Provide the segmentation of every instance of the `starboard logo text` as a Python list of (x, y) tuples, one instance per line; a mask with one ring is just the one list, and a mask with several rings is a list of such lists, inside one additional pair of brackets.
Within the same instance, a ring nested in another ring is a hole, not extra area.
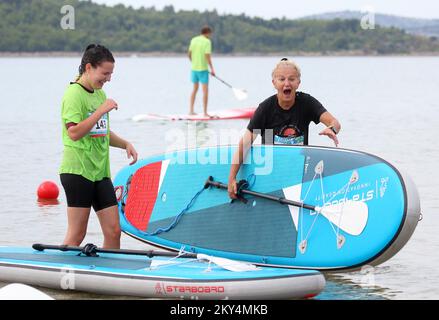
[(162, 295), (171, 294), (195, 294), (200, 293), (209, 294), (209, 293), (213, 294), (224, 293), (225, 291), (224, 286), (198, 286), (176, 285), (166, 285), (161, 283), (157, 283), (155, 287), (157, 294), (164, 294)]

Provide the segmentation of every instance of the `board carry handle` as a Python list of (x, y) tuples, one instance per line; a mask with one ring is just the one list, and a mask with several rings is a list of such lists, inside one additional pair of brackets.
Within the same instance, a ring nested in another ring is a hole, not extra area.
[(45, 249), (65, 251), (71, 251), (80, 252), (88, 256), (93, 256), (97, 253), (104, 253), (121, 254), (146, 256), (150, 258), (158, 256), (169, 257), (178, 257), (197, 258), (197, 254), (182, 252), (184, 253), (167, 252), (163, 251), (147, 250), (116, 249), (109, 249), (99, 248), (92, 244), (88, 244), (83, 247), (60, 245), (32, 244), (32, 248), (38, 251), (44, 251)]

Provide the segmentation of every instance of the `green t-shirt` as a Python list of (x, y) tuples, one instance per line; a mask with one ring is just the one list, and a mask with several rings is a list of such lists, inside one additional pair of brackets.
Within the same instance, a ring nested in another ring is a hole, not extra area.
[(63, 156), (59, 172), (80, 175), (91, 181), (99, 181), (106, 177), (110, 178), (109, 148), (110, 134), (109, 117), (108, 113), (101, 118), (87, 135), (77, 141), (73, 141), (67, 134), (66, 124), (71, 123), (78, 123), (89, 117), (106, 100), (106, 96), (103, 90), (97, 90), (90, 92), (77, 83), (72, 83), (67, 89), (63, 97), (61, 114), (62, 122), (62, 138), (64, 146)]
[(204, 35), (200, 35), (193, 38), (190, 43), (189, 50), (191, 52), (192, 68), (193, 71), (204, 71), (208, 70), (208, 64), (207, 60), (205, 56), (207, 54), (211, 54), (212, 49), (211, 46), (211, 40)]

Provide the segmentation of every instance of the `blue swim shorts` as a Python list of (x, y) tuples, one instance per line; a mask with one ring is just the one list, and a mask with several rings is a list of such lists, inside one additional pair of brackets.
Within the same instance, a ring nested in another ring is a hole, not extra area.
[(194, 84), (199, 82), (203, 84), (208, 84), (209, 78), (209, 71), (205, 70), (206, 71), (196, 71), (192, 70), (191, 73), (191, 80)]

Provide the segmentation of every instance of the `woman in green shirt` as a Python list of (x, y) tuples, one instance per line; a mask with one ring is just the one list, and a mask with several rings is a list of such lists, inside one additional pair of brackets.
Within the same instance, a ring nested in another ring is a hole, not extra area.
[(84, 52), (79, 70), (79, 76), (76, 81), (70, 84), (65, 93), (62, 102), (62, 136), (64, 147), (63, 157), (60, 169), (60, 178), (66, 194), (67, 202), (68, 229), (63, 245), (79, 246), (85, 237), (90, 213), (92, 206), (97, 214), (104, 236), (103, 248), (120, 248), (120, 235), (121, 235), (118, 212), (117, 203), (111, 179), (109, 160), (109, 146), (125, 149), (129, 158), (133, 158), (131, 165), (137, 161), (137, 153), (133, 145), (120, 137), (110, 130), (109, 112), (119, 107), (115, 101), (107, 98), (102, 88), (106, 82), (111, 80), (115, 61), (110, 51), (102, 45), (89, 45)]

